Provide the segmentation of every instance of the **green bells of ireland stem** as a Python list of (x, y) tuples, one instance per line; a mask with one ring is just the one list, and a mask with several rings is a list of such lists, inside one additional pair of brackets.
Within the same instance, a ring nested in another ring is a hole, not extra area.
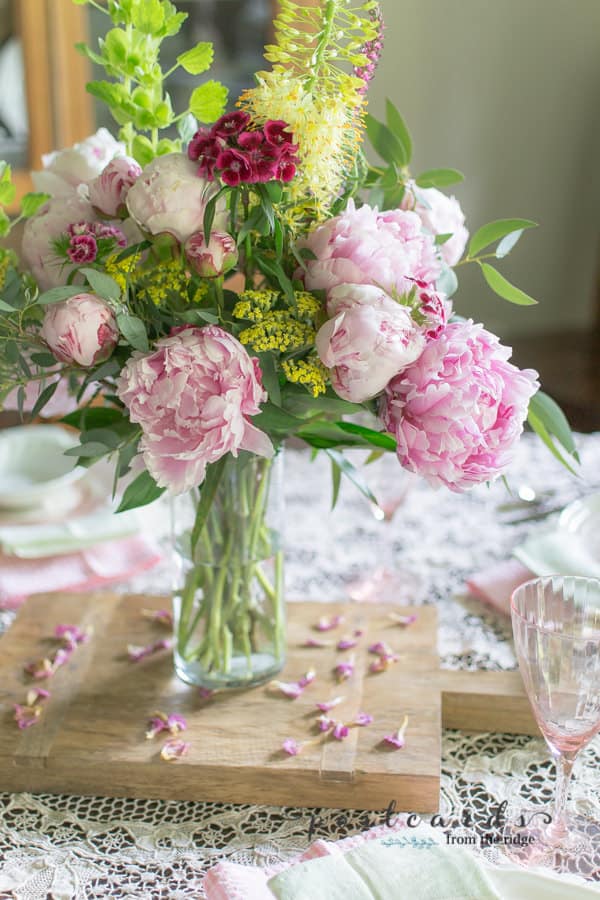
[(177, 573), (173, 599), (175, 671), (182, 681), (209, 689), (246, 687), (269, 681), (282, 668), (285, 658), (285, 616), (283, 590), (283, 553), (281, 529), (283, 517), (282, 468), (283, 458), (281, 450), (272, 460), (242, 452), (237, 458), (227, 455), (215, 482), (172, 499), (172, 530)]

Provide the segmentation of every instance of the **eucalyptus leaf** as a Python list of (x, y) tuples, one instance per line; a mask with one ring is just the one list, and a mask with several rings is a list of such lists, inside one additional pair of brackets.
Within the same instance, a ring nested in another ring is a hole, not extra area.
[(85, 267), (79, 270), (85, 277), (92, 289), (102, 298), (108, 300), (116, 300), (120, 299), (121, 293), (121, 289), (116, 281), (112, 278), (104, 273), (89, 267)]
[(117, 322), (120, 332), (128, 343), (135, 349), (142, 351), (147, 351), (149, 347), (146, 329), (143, 321), (137, 317), (126, 313), (122, 313), (117, 316)]
[(61, 302), (82, 292), (82, 286), (65, 285), (52, 288), (38, 296), (37, 301), (40, 305), (47, 305)]
[(144, 470), (129, 484), (124, 493), (119, 506), (116, 511), (117, 513), (144, 506), (154, 501), (164, 493), (165, 489), (158, 486), (150, 474)]
[(508, 281), (500, 272), (490, 265), (486, 263), (479, 263), (485, 279), (488, 284), (496, 294), (514, 304), (527, 306), (537, 304), (536, 300)]
[(487, 247), (491, 244), (501, 239), (515, 231), (522, 231), (533, 227), (537, 227), (537, 223), (530, 220), (514, 218), (515, 219), (503, 219), (495, 220), (480, 227), (472, 236), (469, 244), (468, 253), (470, 257), (476, 256), (479, 252)]
[(415, 180), (416, 184), (422, 188), (436, 187), (436, 188), (448, 186), (464, 181), (464, 175), (458, 170), (450, 168), (444, 168), (442, 169), (434, 169), (428, 170), (420, 174)]
[(70, 448), (64, 451), (64, 455), (87, 458), (94, 458), (104, 456), (112, 450), (104, 444), (99, 442), (89, 442), (75, 447)]
[(341, 471), (358, 489), (370, 502), (377, 504), (377, 500), (357, 469), (344, 457), (342, 453), (334, 449), (325, 449), (325, 453), (334, 461)]
[(30, 413), (31, 419), (35, 419), (40, 413), (52, 397), (58, 387), (59, 381), (57, 380), (46, 386), (39, 395)]

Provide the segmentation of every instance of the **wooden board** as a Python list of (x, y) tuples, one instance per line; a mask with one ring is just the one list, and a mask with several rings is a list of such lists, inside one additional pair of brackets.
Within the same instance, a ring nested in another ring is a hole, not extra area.
[[(424, 813), (438, 810), (441, 754), (441, 727), (509, 732), (538, 733), (518, 673), (440, 671), (436, 648), (437, 628), (435, 607), (418, 607), (417, 621), (405, 630), (389, 621), (390, 606), (349, 604), (289, 603), (288, 661), (281, 680), (295, 680), (314, 666), (319, 678), (295, 701), (262, 687), (217, 695), (206, 701), (174, 676), (168, 650), (134, 664), (126, 657), (127, 644), (143, 645), (167, 634), (141, 614), (142, 608), (161, 608), (169, 603), (165, 598), (100, 593), (87, 595), (55, 594), (30, 598), (0, 644), (0, 790), (62, 792), (81, 794), (382, 810), (393, 800), (397, 809)], [(93, 627), (94, 635), (46, 685), (52, 692), (38, 724), (21, 732), (13, 719), (13, 703), (24, 701), (29, 682), (22, 665), (50, 653), (56, 644), (48, 639), (59, 622)], [(337, 686), (330, 672), (341, 656), (334, 648), (308, 649), (301, 647), (319, 616), (338, 613), (346, 617), (341, 632), (363, 629), (360, 647), (355, 650), (355, 677)], [(352, 729), (344, 742), (323, 736), (294, 758), (280, 751), (284, 738), (319, 738), (314, 725), (315, 703), (340, 694), (347, 699), (335, 712), (347, 722), (362, 709), (375, 717), (373, 726)], [(161, 739), (145, 740), (146, 721), (155, 710), (183, 713), (188, 722), (189, 755), (171, 764), (160, 759)], [(383, 638), (402, 658), (382, 675), (368, 675), (368, 644)], [(381, 744), (381, 737), (397, 729), (404, 715), (409, 715), (405, 749), (396, 751)]]

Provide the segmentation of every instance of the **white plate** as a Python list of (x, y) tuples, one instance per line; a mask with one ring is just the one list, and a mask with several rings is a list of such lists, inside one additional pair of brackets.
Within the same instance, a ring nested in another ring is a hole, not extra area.
[(53, 502), (62, 505), (62, 500), (71, 490), (71, 486), (86, 474), (85, 468), (78, 466), (76, 457), (64, 456), (64, 451), (78, 444), (76, 436), (60, 427), (51, 425), (33, 425), (6, 429), (0, 436), (0, 509), (29, 509)]
[(566, 507), (561, 514), (558, 522), (559, 528), (572, 534), (577, 535), (585, 552), (596, 561), (600, 561), (600, 494), (596, 493), (582, 499), (575, 501)]

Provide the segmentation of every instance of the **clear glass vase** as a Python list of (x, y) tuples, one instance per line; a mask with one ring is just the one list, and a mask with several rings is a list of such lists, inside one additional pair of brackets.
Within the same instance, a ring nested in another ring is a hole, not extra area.
[(173, 601), (175, 639), (174, 656), (176, 675), (186, 683), (213, 689), (248, 687), (268, 681), (282, 668), (285, 658), (285, 615), (283, 589), (283, 550), (281, 538), (283, 515), (282, 455), (280, 451), (273, 460), (245, 453), (226, 459), (208, 510), (200, 509), (201, 528), (196, 525), (202, 496), (202, 488), (172, 499), (172, 530), (176, 572)]

